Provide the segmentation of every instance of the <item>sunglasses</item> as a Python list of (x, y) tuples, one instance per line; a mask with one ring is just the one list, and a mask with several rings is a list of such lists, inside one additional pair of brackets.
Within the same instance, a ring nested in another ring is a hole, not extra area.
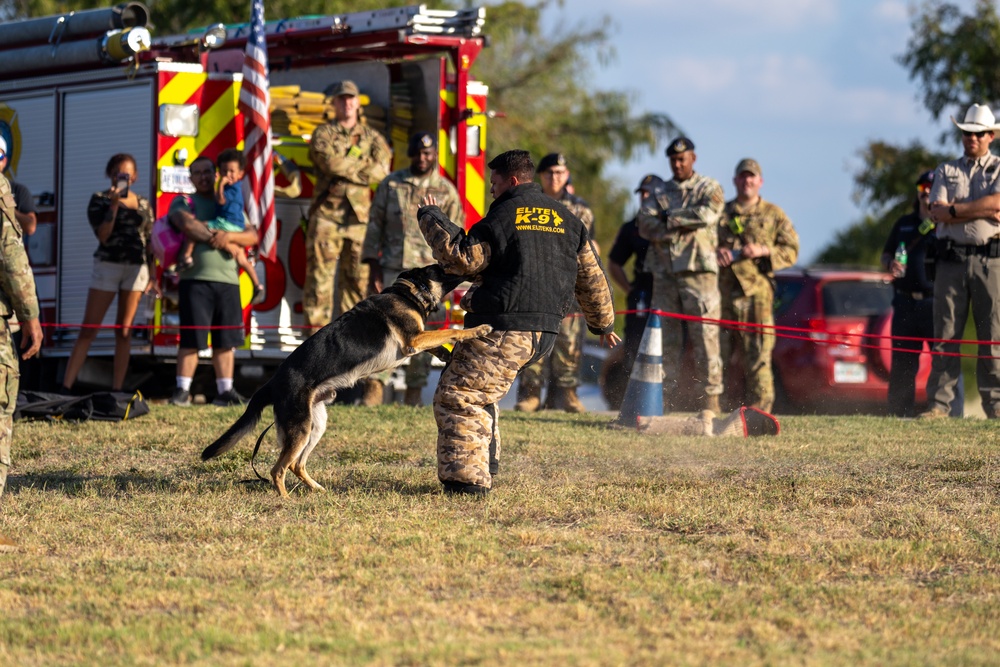
[(978, 138), (983, 138), (987, 134), (991, 132), (987, 131), (971, 132), (969, 131), (962, 131), (963, 137), (972, 137), (974, 136)]

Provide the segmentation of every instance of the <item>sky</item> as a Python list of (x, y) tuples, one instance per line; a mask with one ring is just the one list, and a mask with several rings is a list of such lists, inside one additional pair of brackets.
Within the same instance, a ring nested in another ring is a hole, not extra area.
[[(723, 187), (727, 200), (734, 197), (733, 170), (741, 157), (755, 157), (761, 164), (764, 180), (761, 196), (784, 208), (800, 235), (800, 264), (806, 265), (844, 229), (862, 218), (864, 212), (854, 203), (852, 175), (860, 165), (858, 153), (868, 141), (879, 139), (902, 145), (916, 139), (935, 147), (943, 128), (952, 126), (947, 116), (936, 123), (918, 100), (918, 89), (896, 57), (903, 53), (911, 33), (911, 3), (901, 0), (747, 0), (567, 0), (561, 9), (550, 9), (544, 18), (549, 27), (591, 25), (610, 15), (616, 56), (608, 66), (594, 65), (592, 85), (595, 89), (629, 91), (634, 97), (635, 112), (666, 112), (696, 145), (696, 171), (714, 177)], [(663, 150), (635, 161), (608, 165), (607, 174), (636, 185), (647, 172), (671, 177)], [(957, 139), (942, 148), (958, 155), (961, 149)], [(969, 12), (974, 0), (951, 0)], [(964, 115), (964, 108), (949, 114)]]

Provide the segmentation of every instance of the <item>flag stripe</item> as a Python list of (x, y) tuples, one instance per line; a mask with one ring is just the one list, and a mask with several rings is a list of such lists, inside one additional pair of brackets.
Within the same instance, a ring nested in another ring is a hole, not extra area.
[(275, 219), (272, 158), (271, 127), (269, 112), (270, 103), (263, 0), (254, 0), (252, 4), (251, 29), (246, 48), (243, 69), (243, 77), (238, 106), (244, 116), (245, 138), (245, 152), (248, 164), (245, 179), (244, 195), (246, 211), (251, 224), (258, 228), (260, 256), (272, 260), (276, 259), (276, 235), (277, 227)]

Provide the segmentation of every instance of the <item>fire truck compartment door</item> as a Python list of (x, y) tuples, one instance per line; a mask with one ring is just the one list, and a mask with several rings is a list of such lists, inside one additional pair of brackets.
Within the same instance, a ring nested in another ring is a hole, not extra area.
[[(61, 231), (59, 242), (59, 290), (57, 306), (58, 323), (74, 324), (82, 322), (93, 267), (93, 252), (99, 244), (85, 214), (92, 194), (110, 187), (110, 179), (103, 173), (110, 158), (117, 153), (130, 153), (137, 161), (138, 179), (133, 188), (137, 194), (148, 198), (156, 194), (150, 190), (155, 174), (153, 159), (153, 121), (155, 112), (153, 82), (149, 79), (115, 83), (108, 86), (91, 86), (81, 89), (64, 89), (61, 104), (64, 121), (60, 138), (60, 194), (58, 210)], [(117, 306), (113, 303), (103, 320), (105, 325), (114, 324)], [(76, 330), (70, 328), (64, 337), (61, 345), (69, 345), (76, 336)], [(99, 333), (99, 339), (113, 339), (113, 329)]]

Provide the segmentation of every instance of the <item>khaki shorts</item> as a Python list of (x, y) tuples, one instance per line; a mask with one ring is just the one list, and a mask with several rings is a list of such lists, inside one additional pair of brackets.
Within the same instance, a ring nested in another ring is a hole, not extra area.
[(107, 262), (95, 258), (91, 280), (91, 289), (108, 292), (133, 291), (144, 291), (149, 282), (149, 274), (147, 265), (136, 265)]

